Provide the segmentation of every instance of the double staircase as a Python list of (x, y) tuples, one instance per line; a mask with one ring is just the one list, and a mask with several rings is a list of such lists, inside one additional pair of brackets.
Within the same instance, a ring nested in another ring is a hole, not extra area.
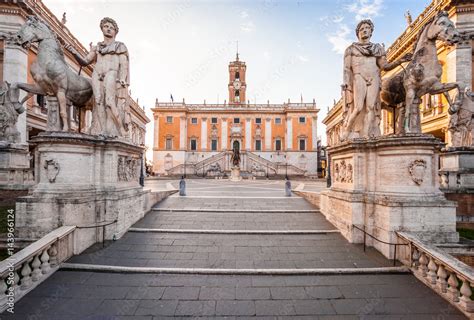
[[(250, 151), (241, 151), (241, 164), (240, 162), (241, 173), (245, 176), (253, 176), (258, 177), (269, 176), (301, 176), (305, 175), (306, 171), (294, 165), (278, 162), (274, 162), (266, 159)], [(167, 170), (167, 175), (182, 175), (186, 173), (186, 175), (194, 175), (202, 177), (212, 177), (228, 175), (231, 170), (231, 160), (232, 151), (223, 151), (201, 161), (194, 163), (181, 164)]]

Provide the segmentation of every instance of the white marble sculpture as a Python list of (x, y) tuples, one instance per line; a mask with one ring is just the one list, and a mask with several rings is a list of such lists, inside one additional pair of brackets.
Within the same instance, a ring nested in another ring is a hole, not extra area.
[(463, 147), (474, 146), (473, 136), (474, 138), (474, 124), (473, 120), (474, 112), (474, 95), (468, 87), (462, 92), (460, 92), (455, 102), (450, 107), (448, 111), (450, 119), (448, 128), (451, 134), (450, 145), (452, 147)]
[(10, 83), (4, 82), (0, 89), (0, 142), (7, 143), (20, 143), (20, 134), (16, 128), (16, 124), (19, 114), (23, 113), (25, 109), (21, 104), (17, 103), (19, 98), (19, 89), (10, 89)]
[(93, 113), (93, 119), (98, 120), (93, 123), (91, 133), (96, 134), (100, 133), (109, 136), (125, 136), (127, 132), (130, 121), (130, 116), (128, 108), (129, 62), (129, 57), (127, 48), (124, 43), (114, 40), (119, 30), (117, 23), (111, 18), (106, 17), (101, 20), (100, 25), (104, 39), (95, 46), (91, 46), (91, 50), (87, 56), (83, 57), (71, 46), (66, 46), (66, 50), (70, 51), (83, 67), (95, 62), (94, 71), (92, 75), (92, 85), (95, 101), (95, 107)]
[(341, 140), (357, 138), (367, 138), (380, 136), (380, 116), (381, 110), (380, 91), (382, 82), (380, 72), (383, 70), (388, 71), (409, 60), (411, 56), (406, 56), (398, 61), (391, 63), (387, 62), (385, 51), (383, 45), (370, 42), (374, 28), (372, 21), (368, 19), (360, 21), (356, 29), (356, 33), (359, 41), (351, 44), (346, 50), (344, 56), (344, 69), (342, 90), (344, 107), (343, 122), (343, 130), (341, 136)]

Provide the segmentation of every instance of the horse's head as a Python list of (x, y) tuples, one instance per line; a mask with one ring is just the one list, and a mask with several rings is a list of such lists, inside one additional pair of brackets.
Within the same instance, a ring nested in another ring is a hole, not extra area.
[(448, 43), (450, 46), (462, 40), (461, 36), (459, 32), (456, 28), (453, 22), (449, 19), (447, 11), (440, 11), (436, 17), (429, 27), (428, 32), (428, 38), (430, 39), (439, 40)]
[(36, 17), (34, 16), (29, 16), (16, 35), (18, 43), (25, 48), (29, 47), (32, 43), (39, 42), (47, 38), (51, 38), (51, 32), (47, 25)]

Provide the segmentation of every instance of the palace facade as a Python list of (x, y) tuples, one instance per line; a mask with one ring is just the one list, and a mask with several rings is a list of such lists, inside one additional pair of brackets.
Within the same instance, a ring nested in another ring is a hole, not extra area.
[[(41, 0), (5, 0), (0, 3), (0, 83), (7, 80), (10, 84), (14, 82), (35, 83), (30, 74), (30, 68), (37, 56), (37, 46), (33, 45), (27, 50), (8, 40), (9, 34), (17, 32), (25, 22), (28, 16), (33, 15), (45, 21), (54, 32), (62, 45), (71, 45), (85, 57), (87, 50), (74, 36), (66, 26), (66, 16), (61, 21), (47, 8)], [(19, 116), (17, 125), (23, 143), (27, 142), (30, 138), (46, 130), (48, 107), (45, 97), (36, 95), (26, 102), (27, 111)], [(145, 145), (145, 127), (150, 121), (145, 112), (138, 104), (138, 102), (129, 97), (129, 104), (131, 116), (131, 127), (129, 131), (129, 138), (134, 144)], [(73, 57), (67, 50), (63, 50), (66, 61), (71, 68), (77, 72), (81, 71), (82, 76), (90, 78), (94, 66), (88, 66), (81, 69), (79, 65)], [(79, 124), (79, 111), (71, 105), (69, 110), (72, 123), (72, 129), (77, 129)], [(85, 120), (90, 123), (92, 114), (88, 111)], [(99, 30), (99, 20), (96, 26)]]
[[(450, 18), (455, 24), (457, 29), (470, 39), (452, 46), (438, 42), (438, 55), (443, 71), (442, 82), (458, 82), (472, 89), (474, 82), (474, 53), (473, 49), (474, 29), (474, 4), (472, 0), (433, 0), (415, 20), (407, 19), (408, 25), (404, 31), (387, 50), (387, 60), (393, 61), (412, 51), (417, 35), (424, 25), (443, 10), (448, 12)], [(431, 134), (447, 143), (449, 139), (448, 122), (448, 102), (442, 94), (425, 95), (420, 106), (422, 132)], [(334, 146), (340, 142), (339, 138), (342, 124), (342, 100), (338, 100), (329, 111), (323, 122), (326, 126), (327, 146)], [(389, 134), (394, 132), (394, 119), (392, 110), (382, 110), (381, 129), (382, 134)], [(382, 74), (382, 78), (390, 77), (401, 70), (401, 66), (389, 72)]]
[(264, 104), (250, 104), (246, 99), (247, 84), (246, 79), (247, 64), (240, 60), (237, 53), (236, 60), (229, 63), (228, 101), (223, 104), (189, 104), (182, 102), (161, 103), (157, 101), (153, 109), (154, 123), (153, 170), (155, 174), (166, 175), (179, 175), (220, 176), (230, 173), (230, 157), (233, 149), (237, 148), (242, 155), (241, 168), (243, 175), (261, 176), (288, 175), (317, 175), (317, 116), (318, 110), (315, 101), (311, 103), (302, 103)]

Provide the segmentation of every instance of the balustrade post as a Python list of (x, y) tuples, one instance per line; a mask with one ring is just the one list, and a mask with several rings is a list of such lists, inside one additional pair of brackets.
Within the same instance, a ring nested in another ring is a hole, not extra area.
[(449, 286), (448, 289), (448, 295), (452, 302), (457, 302), (459, 301), (459, 291), (457, 288), (459, 283), (455, 273), (451, 272), (448, 281)]
[(417, 270), (419, 265), (419, 261), (420, 255), (416, 247), (413, 247), (412, 260), (412, 269), (413, 267), (416, 271)]
[(462, 279), (463, 283), (460, 289), (461, 296), (460, 301), (460, 303), (463, 309), (468, 312), (473, 312), (474, 310), (474, 303), (471, 299), (472, 292), (469, 281)]
[(427, 275), (428, 266), (427, 268), (428, 263), (428, 260), (425, 253), (423, 252), (422, 252), (419, 260), (420, 266), (419, 264), (419, 269), (420, 271), (422, 276), (424, 277), (428, 276)]
[(42, 274), (40, 267), (41, 266), (40, 255), (41, 254), (37, 254), (34, 258), (32, 264), (31, 262), (32, 271), (31, 276), (33, 281), (35, 282), (39, 280)]
[(446, 293), (447, 291), (447, 283), (446, 278), (447, 280), (448, 275), (443, 265), (441, 264), (440, 263), (437, 274), (438, 278), (437, 285), (439, 289), (442, 293)]
[(432, 259), (431, 257), (428, 266), (429, 271), (428, 274), (428, 278), (431, 284), (434, 285), (436, 284), (437, 280), (437, 276), (436, 272), (438, 268), (438, 267), (434, 261), (433, 257)]
[(45, 274), (49, 273), (51, 269), (49, 261), (48, 249), (50, 248), (46, 248), (43, 252), (41, 256), (41, 262), (42, 260), (41, 269), (42, 273)]
[(1, 277), (0, 280), (0, 307), (2, 307), (2, 308), (7, 304), (8, 300), (7, 292), (8, 288), (7, 284), (6, 283), (6, 279), (5, 277)]
[(19, 272), (21, 272), (20, 267), (21, 269), (21, 266), (17, 266), (19, 267), (14, 271), (14, 291), (16, 296), (19, 293), (20, 289), (20, 279)]
[(22, 290), (26, 290), (31, 286), (32, 282), (31, 275), (32, 271), (30, 266), (29, 263), (33, 260), (32, 258), (24, 262), (21, 271), (21, 280), (20, 289)]
[(54, 243), (49, 250), (50, 262), (50, 266), (54, 268), (55, 267), (58, 265), (58, 260), (57, 256), (58, 252), (57, 247), (57, 243)]

